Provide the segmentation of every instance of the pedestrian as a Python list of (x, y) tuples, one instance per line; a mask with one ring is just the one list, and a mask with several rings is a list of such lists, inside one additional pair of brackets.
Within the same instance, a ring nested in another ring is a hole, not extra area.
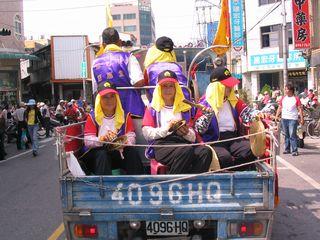
[(27, 108), (25, 112), (25, 118), (27, 123), (28, 131), (30, 135), (31, 141), (32, 142), (33, 156), (37, 156), (38, 154), (38, 147), (39, 149), (38, 142), (38, 137), (39, 123), (43, 123), (43, 119), (41, 115), (40, 111), (36, 105), (36, 101), (34, 99), (30, 99), (27, 104)]
[(292, 156), (298, 156), (297, 140), (297, 134), (298, 120), (300, 115), (300, 124), (303, 125), (304, 123), (303, 112), (301, 104), (299, 97), (294, 95), (294, 88), (292, 84), (287, 84), (285, 87), (285, 96), (283, 96), (279, 103), (279, 106), (275, 118), (278, 119), (281, 112), (281, 123), (282, 129), (285, 135), (285, 149), (283, 154), (288, 154), (292, 153)]
[(4, 110), (3, 106), (0, 106), (0, 161), (5, 159), (6, 154), (4, 146), (4, 137), (6, 126), (6, 112), (2, 110)]
[(62, 124), (63, 124), (64, 120), (65, 110), (64, 105), (64, 103), (65, 105), (64, 100), (60, 100), (58, 106), (56, 107), (55, 116), (58, 121)]
[[(138, 61), (135, 56), (127, 52), (124, 52), (121, 47), (121, 41), (119, 37), (119, 34), (115, 28), (108, 27), (102, 32), (103, 45), (105, 46), (103, 54), (97, 57), (93, 64), (92, 70), (93, 74), (92, 87), (94, 93), (96, 93), (97, 87), (100, 82), (110, 82), (117, 87), (130, 87), (134, 86), (137, 87), (145, 85), (142, 72)], [(129, 90), (118, 90), (123, 108), (126, 113), (131, 113), (133, 118), (138, 117), (142, 118), (145, 108), (145, 106), (141, 97), (140, 91), (133, 89)]]
[(48, 104), (49, 106), (49, 100), (44, 100), (43, 106), (42, 107), (42, 111), (41, 111), (44, 122), (44, 127), (46, 131), (46, 138), (50, 137), (50, 130), (51, 126), (50, 119), (50, 110)]
[[(23, 147), (22, 144), (24, 144), (21, 140), (22, 133), (24, 130), (27, 131), (27, 123), (25, 117), (25, 104), (26, 103), (22, 102), (19, 104), (19, 108), (13, 113), (13, 116), (15, 120), (17, 123), (17, 130), (18, 134), (16, 143), (18, 151), (19, 149), (20, 151)], [(28, 144), (26, 142), (25, 147), (25, 148), (29, 148)], [(27, 135), (28, 137), (28, 134)], [(30, 140), (30, 137), (29, 138)]]

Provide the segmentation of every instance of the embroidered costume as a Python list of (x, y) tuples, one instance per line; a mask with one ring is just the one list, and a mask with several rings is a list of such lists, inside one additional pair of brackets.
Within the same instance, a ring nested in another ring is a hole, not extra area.
[[(173, 43), (171, 39), (167, 37), (161, 37), (156, 41), (156, 45), (148, 49), (144, 63), (145, 68), (144, 77), (147, 85), (152, 86), (156, 86), (157, 82), (158, 75), (165, 70), (169, 70), (175, 73), (177, 77), (178, 82), (180, 85), (187, 86), (187, 78), (184, 76), (182, 68), (177, 62), (175, 53), (173, 50)], [(184, 95), (187, 99), (190, 99), (190, 92), (186, 88), (182, 88)], [(148, 97), (150, 102), (151, 102), (154, 89), (148, 89)]]
[[(213, 70), (211, 77), (211, 83), (207, 86), (206, 95), (199, 102), (207, 108), (211, 108), (213, 112), (205, 112), (198, 110), (195, 119), (195, 128), (204, 142), (210, 142), (218, 140), (224, 140), (240, 136), (240, 127), (241, 123), (248, 123), (255, 117), (258, 112), (251, 109), (241, 100), (236, 97), (233, 88), (239, 81), (231, 76), (229, 70), (223, 67), (218, 67)], [(221, 167), (223, 168), (251, 161), (255, 159), (250, 147), (249, 141), (244, 139), (238, 139), (225, 142), (217, 143), (212, 146), (218, 157)], [(226, 87), (230, 92), (229, 96), (226, 96)]]
[[(184, 134), (182, 134), (177, 131), (170, 131), (170, 126), (172, 121), (185, 120), (188, 127), (190, 123), (190, 106), (182, 102), (184, 98), (181, 88), (178, 83), (176, 74), (171, 71), (167, 70), (159, 74), (158, 78), (158, 82), (154, 92), (152, 101), (150, 105), (146, 110), (143, 121), (142, 130), (144, 137), (150, 142), (151, 146), (146, 152), (149, 158), (154, 158), (161, 163), (169, 167), (169, 174), (194, 173), (199, 173), (207, 171), (211, 162), (212, 154), (210, 149), (204, 146), (200, 146), (162, 147), (158, 147), (152, 148), (152, 144), (157, 145), (186, 144), (194, 142), (196, 138), (194, 130), (189, 126)], [(166, 104), (163, 98), (163, 85), (169, 82), (174, 83), (175, 92), (173, 96), (174, 98), (172, 105), (166, 105)]]
[[(123, 169), (128, 174), (143, 174), (143, 167), (139, 156), (134, 147), (126, 146), (122, 149), (118, 150), (108, 151), (106, 147), (98, 140), (107, 141), (104, 138), (110, 131), (116, 134), (116, 136), (120, 136), (124, 135), (128, 138), (126, 144), (135, 144), (135, 136), (134, 128), (130, 113), (125, 114), (120, 101), (119, 95), (115, 88), (108, 81), (104, 84), (100, 84), (100, 90), (96, 98), (94, 112), (91, 112), (87, 119), (85, 126), (84, 133), (85, 134), (84, 139), (85, 146), (90, 149), (84, 156), (83, 160), (85, 163), (87, 172), (97, 175), (110, 175), (114, 169)], [(116, 101), (116, 106), (112, 116), (106, 116), (104, 113), (101, 101), (106, 95), (111, 93), (115, 95)]]

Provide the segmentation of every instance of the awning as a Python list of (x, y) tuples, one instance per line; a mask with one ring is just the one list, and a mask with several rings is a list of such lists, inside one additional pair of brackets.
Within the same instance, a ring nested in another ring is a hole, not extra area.
[(12, 53), (4, 52), (0, 52), (0, 59), (23, 59), (36, 60), (40, 60), (37, 56), (24, 53)]

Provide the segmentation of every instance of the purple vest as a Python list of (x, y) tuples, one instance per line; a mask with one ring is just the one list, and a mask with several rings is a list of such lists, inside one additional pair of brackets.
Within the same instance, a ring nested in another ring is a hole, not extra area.
[[(158, 74), (166, 70), (170, 70), (176, 73), (178, 80), (179, 84), (182, 85), (187, 86), (187, 79), (184, 75), (182, 71), (182, 67), (178, 64), (174, 62), (157, 62), (159, 63), (154, 63), (149, 66), (146, 70), (148, 75), (149, 83), (150, 86), (155, 86), (157, 83)], [(185, 88), (182, 88), (185, 98), (189, 99), (190, 101), (190, 95), (189, 91)], [(154, 89), (149, 89), (148, 92), (149, 93), (151, 98), (150, 101), (151, 102)]]
[[(201, 134), (202, 140), (205, 142), (209, 142), (218, 140), (220, 136), (218, 122), (215, 114), (214, 116), (213, 116), (207, 131), (203, 134)], [(230, 105), (235, 123), (236, 123), (236, 129), (238, 132), (239, 128), (239, 118), (238, 113), (235, 108), (234, 108)], [(210, 107), (209, 103), (204, 99), (203, 100), (199, 102), (206, 107)]]
[[(153, 108), (150, 108), (150, 111), (154, 121), (156, 124), (155, 128), (156, 127), (161, 127), (160, 120), (160, 112), (155, 111)], [(153, 149), (152, 145), (154, 142), (154, 140), (149, 142), (150, 146), (146, 148), (145, 153), (146, 158), (151, 159), (155, 158), (154, 151), (154, 147)], [(188, 124), (191, 118), (191, 114), (190, 111), (186, 111), (188, 112), (183, 112), (181, 113), (182, 117), (182, 119), (186, 120), (186, 121)]]
[[(112, 83), (117, 87), (131, 87), (130, 78), (128, 68), (130, 54), (126, 52), (107, 52), (102, 55), (98, 57), (95, 61), (93, 65), (93, 71), (94, 79), (98, 85), (100, 82), (104, 82), (108, 81)], [(118, 90), (121, 102), (125, 112), (126, 113), (130, 112), (133, 115), (142, 117), (144, 113), (145, 106), (141, 98), (140, 90)]]

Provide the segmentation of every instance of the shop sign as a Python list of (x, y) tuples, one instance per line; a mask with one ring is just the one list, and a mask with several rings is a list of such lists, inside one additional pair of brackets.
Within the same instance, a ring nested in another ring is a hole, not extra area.
[(307, 75), (306, 71), (288, 71), (288, 77), (297, 77), (306, 76)]
[(310, 24), (309, 13), (309, 1), (307, 0), (292, 0), (293, 17), (292, 21), (293, 25), (294, 39), (294, 45), (295, 49), (299, 49), (310, 48), (310, 29), (309, 22)]
[[(254, 55), (250, 56), (250, 64), (249, 71), (259, 70), (278, 69), (282, 69), (283, 67), (283, 59), (279, 57), (278, 51), (274, 53), (262, 54), (258, 55)], [(301, 52), (299, 51), (294, 51), (294, 50), (289, 52), (288, 65), (289, 68), (304, 68), (305, 66), (305, 59), (301, 56)]]
[(244, 44), (243, 39), (244, 39), (243, 34), (243, 12), (242, 1), (240, 0), (231, 0), (230, 3), (231, 32), (231, 42), (233, 47), (235, 51), (241, 51), (243, 47)]

